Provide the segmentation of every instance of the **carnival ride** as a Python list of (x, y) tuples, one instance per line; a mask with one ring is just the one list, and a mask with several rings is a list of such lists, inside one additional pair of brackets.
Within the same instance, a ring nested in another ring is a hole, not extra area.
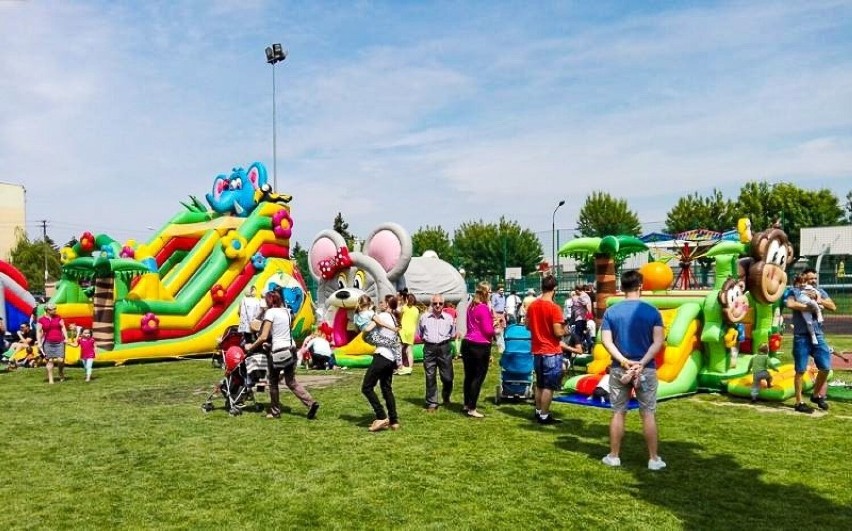
[[(702, 254), (715, 262), (715, 283), (712, 289), (670, 289), (673, 275), (668, 267), (652, 262), (643, 267), (644, 281), (642, 299), (658, 308), (663, 318), (666, 341), (656, 358), (659, 383), (658, 397), (662, 399), (685, 395), (699, 391), (724, 391), (739, 396), (749, 396), (752, 381), (750, 371), (751, 354), (761, 345), (767, 345), (771, 355), (776, 356), (781, 347), (781, 336), (775, 318), (775, 313), (786, 288), (786, 263), (793, 254), (786, 235), (781, 229), (773, 228), (757, 234), (748, 241), (721, 238)], [(592, 354), (576, 365), (586, 372), (567, 379), (562, 390), (588, 397), (611, 364), (611, 358), (598, 339)], [(764, 400), (785, 400), (794, 394), (792, 365), (781, 366), (776, 357), (772, 357), (775, 370), (772, 388), (761, 388), (759, 397)], [(579, 239), (565, 244), (559, 251), (560, 255), (587, 258), (591, 250)], [(623, 297), (608, 293), (602, 302), (604, 308), (618, 303)], [(813, 374), (808, 372), (803, 380), (806, 390), (813, 386)], [(593, 251), (596, 261), (604, 261), (607, 257), (598, 249)], [(647, 249), (634, 245), (629, 252), (636, 253)]]
[[(237, 323), (242, 294), (252, 285), (260, 291), (279, 290), (293, 312), (293, 335), (300, 338), (309, 332), (314, 320), (311, 298), (301, 274), (290, 258), (290, 239), (293, 225), (289, 204), (291, 197), (274, 192), (268, 183), (265, 166), (255, 162), (246, 170), (237, 167), (228, 175), (217, 175), (211, 192), (206, 197), (211, 208), (194, 197), (145, 244), (130, 241), (121, 244), (107, 235), (84, 233), (74, 245), (61, 250), (62, 276), (52, 301), (67, 324), (92, 328), (97, 345), (96, 362), (122, 363), (129, 360), (171, 358), (209, 354), (217, 349), (216, 342), (226, 328)], [(65, 361), (73, 364), (79, 357), (78, 348), (68, 347)]]

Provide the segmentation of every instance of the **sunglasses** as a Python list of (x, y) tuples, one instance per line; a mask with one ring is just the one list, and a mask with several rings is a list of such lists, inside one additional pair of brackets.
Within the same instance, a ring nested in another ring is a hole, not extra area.
[(442, 302), (432, 302), (432, 306), (434, 306), (439, 307), (444, 305), (444, 303)]

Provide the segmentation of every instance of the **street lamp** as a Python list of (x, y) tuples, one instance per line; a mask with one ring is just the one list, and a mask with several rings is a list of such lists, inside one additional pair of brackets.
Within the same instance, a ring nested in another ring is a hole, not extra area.
[(556, 236), (555, 219), (556, 213), (560, 207), (562, 207), (566, 202), (566, 200), (560, 200), (553, 212), (552, 221), (552, 266), (554, 270), (554, 274), (556, 274)]
[(267, 63), (272, 64), (272, 107), (273, 111), (272, 116), (273, 120), (273, 189), (278, 192), (277, 183), (277, 162), (276, 105), (276, 86), (275, 65), (285, 60), (287, 56), (287, 52), (279, 42), (266, 48), (265, 51)]

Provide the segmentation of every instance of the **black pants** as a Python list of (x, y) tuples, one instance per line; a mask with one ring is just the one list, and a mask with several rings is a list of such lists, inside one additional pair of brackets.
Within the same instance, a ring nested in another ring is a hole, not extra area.
[(425, 400), (427, 408), (434, 408), (438, 406), (437, 381), (436, 372), (439, 372), (443, 386), (442, 391), (442, 397), (444, 402), (449, 402), (452, 394), (454, 374), (453, 367), (452, 356), (450, 352), (450, 342), (442, 343), (425, 343), (423, 349), (423, 365), (425, 374), (426, 388), (426, 393)]
[(489, 366), (491, 349), (491, 344), (486, 344), (474, 343), (463, 339), (461, 349), (464, 371), (464, 405), (470, 410), (476, 409), (477, 402), (480, 394), (481, 388), (487, 374)]
[[(392, 386), (393, 373), (395, 369), (395, 363), (379, 354), (374, 354), (372, 361), (363, 379), (361, 391), (368, 400), (375, 413), (376, 418), (380, 420), (389, 419), (391, 424), (397, 424), (398, 418)], [(387, 415), (375, 391), (375, 387), (378, 382), (387, 407)]]

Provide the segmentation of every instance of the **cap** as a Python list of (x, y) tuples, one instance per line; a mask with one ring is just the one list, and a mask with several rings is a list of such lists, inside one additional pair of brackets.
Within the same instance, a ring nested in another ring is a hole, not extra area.
[(535, 295), (535, 290), (533, 288), (529, 288), (526, 293), (529, 295)]
[(53, 302), (49, 302), (45, 305), (45, 309), (48, 310), (56, 310), (57, 307), (55, 303)]

